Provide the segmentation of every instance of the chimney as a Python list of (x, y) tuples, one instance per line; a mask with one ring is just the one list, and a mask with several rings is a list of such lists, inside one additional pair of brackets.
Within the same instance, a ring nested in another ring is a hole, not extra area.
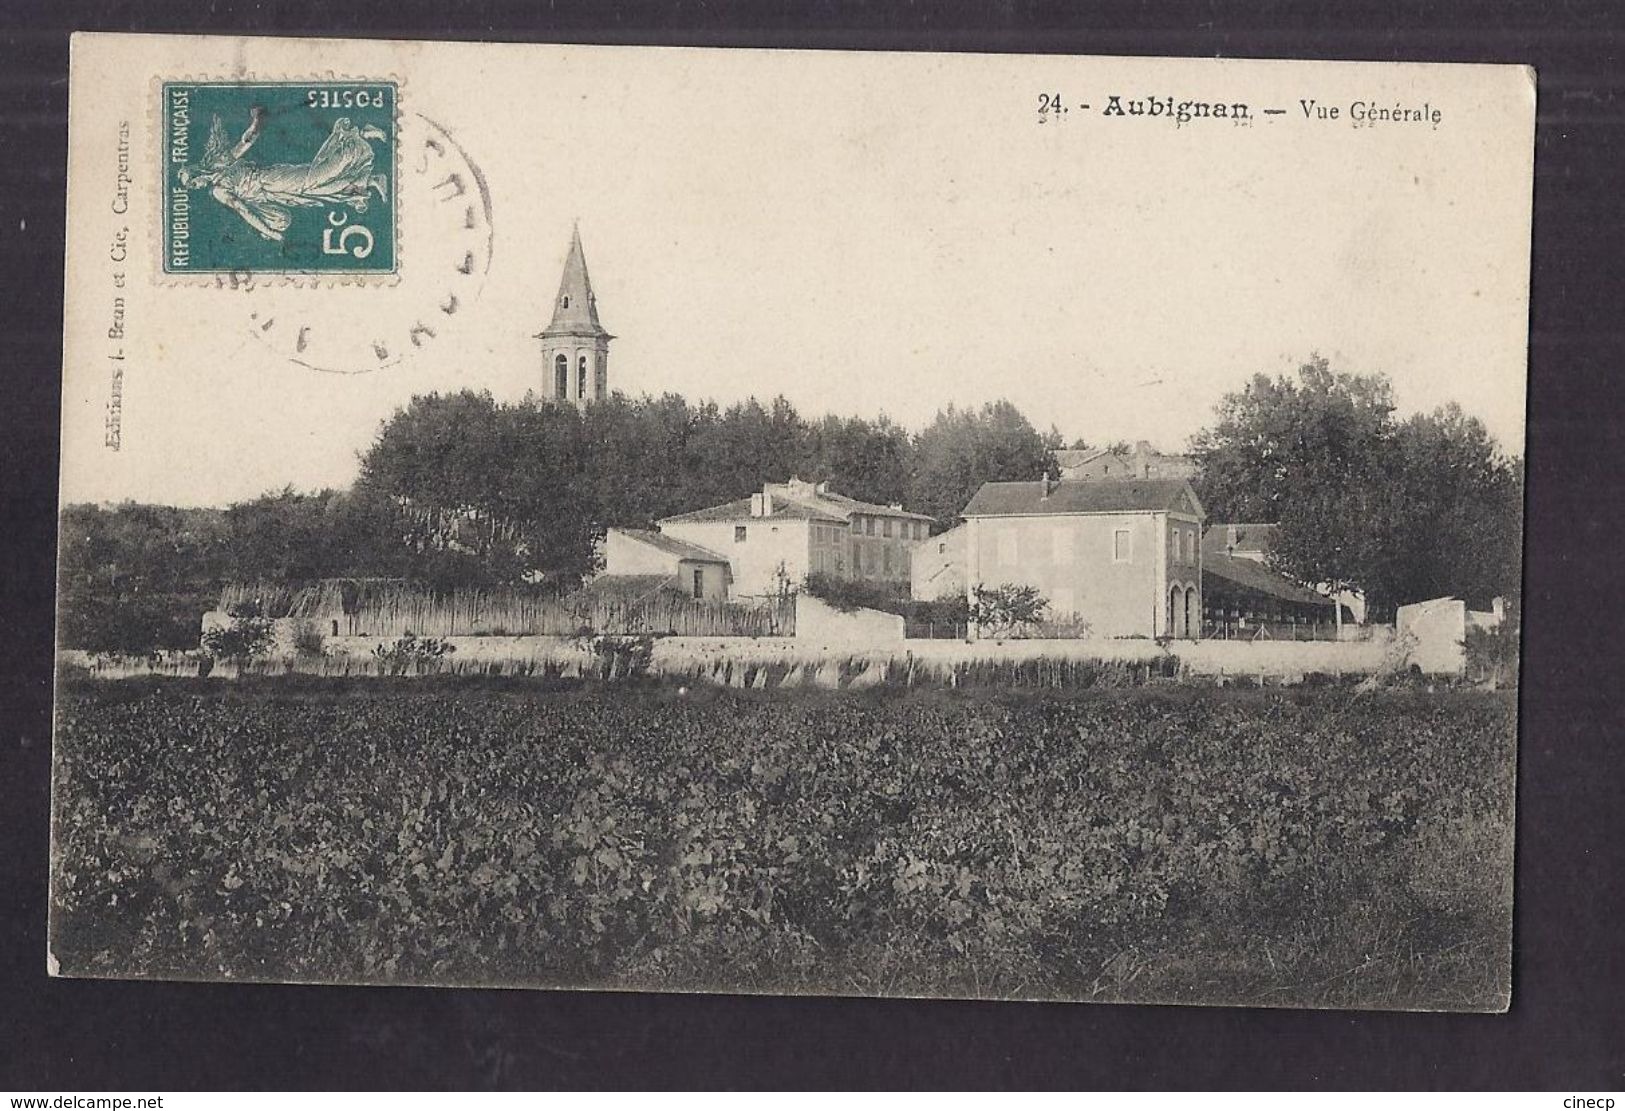
[(1233, 555), (1238, 542), (1238, 530), (1236, 524), (1228, 524), (1226, 527), (1226, 540), (1227, 554)]
[(1047, 500), (1050, 496), (1056, 484), (1047, 473), (1041, 479), (1041, 500)]
[(759, 493), (752, 493), (751, 498), (751, 517), (768, 517), (773, 513), (773, 496), (770, 486), (764, 484), (763, 490)]
[(818, 495), (827, 495), (829, 491), (829, 485), (828, 481), (821, 481), (816, 484), (815, 491)]

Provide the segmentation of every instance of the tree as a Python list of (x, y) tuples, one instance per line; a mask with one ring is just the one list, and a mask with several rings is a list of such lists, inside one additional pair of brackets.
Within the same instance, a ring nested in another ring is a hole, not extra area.
[(601, 515), (589, 476), (581, 417), (571, 406), (498, 406), (488, 394), (464, 393), (418, 397), (388, 421), (363, 459), (361, 483), (374, 499), (383, 498), (396, 508), (398, 529), (414, 576), (438, 585), (476, 585), (517, 582), (539, 574), (566, 587), (591, 570), (595, 541), (602, 533)]
[(262, 614), (258, 606), (252, 603), (246, 603), (233, 608), (229, 615), (231, 619), (229, 625), (212, 628), (201, 637), (203, 648), (214, 658), (244, 660), (266, 654), (273, 645), (273, 621)]
[(1446, 595), (1460, 596), (1476, 608), (1487, 608), (1494, 596), (1517, 598), (1521, 583), (1523, 481), (1519, 462), (1505, 455), (1481, 423), (1453, 403), (1428, 414), (1415, 416), (1397, 425), (1392, 438), (1392, 467), (1383, 489), (1382, 527), (1366, 582), (1367, 596), (1376, 598), (1384, 614), (1397, 604)]
[(996, 587), (979, 584), (973, 588), (969, 609), (969, 623), (995, 637), (1010, 635), (1042, 621), (1048, 604), (1035, 586), (1010, 583), (1004, 583)]
[(110, 509), (89, 505), (65, 505), (60, 517), (59, 638), (64, 646), (95, 651), (146, 652), (167, 648), (189, 648), (197, 646), (201, 614), (215, 605), (222, 582), (231, 575), (225, 514), (217, 509), (193, 509), (125, 503)]
[(953, 524), (966, 504), (984, 482), (1034, 480), (1055, 472), (1053, 458), (1043, 438), (1012, 404), (1003, 400), (984, 405), (980, 410), (961, 410), (951, 406), (939, 412), (933, 422), (916, 437), (914, 446), (915, 466), (907, 502), (909, 508), (928, 514), (945, 526)]
[(883, 416), (872, 422), (859, 418), (842, 418), (831, 415), (810, 427), (807, 478), (828, 482), (838, 492), (857, 499), (882, 504), (903, 503), (908, 497), (909, 474), (913, 460), (913, 445), (906, 431)]
[(1360, 585), (1369, 575), (1373, 553), (1372, 527), (1390, 436), (1393, 405), (1390, 385), (1384, 377), (1335, 374), (1318, 355), (1299, 368), (1297, 378), (1257, 376), (1240, 392), (1227, 395), (1218, 408), (1218, 423), (1194, 437), (1191, 449), (1201, 468), (1199, 494), (1213, 521), (1278, 522), (1280, 526), (1271, 555), (1281, 569), (1303, 582), (1326, 584), (1337, 589)]
[(1366, 592), (1368, 612), (1384, 619), (1399, 604), (1452, 593), (1477, 600), (1517, 590), (1521, 528), (1521, 483), (1518, 466), (1502, 454), (1481, 424), (1454, 406), (1400, 423), (1395, 420), (1391, 385), (1385, 376), (1335, 373), (1324, 358), (1314, 357), (1292, 377), (1257, 376), (1240, 392), (1227, 395), (1217, 409), (1218, 422), (1194, 438), (1190, 447), (1202, 470), (1198, 490), (1212, 522), (1278, 522), (1269, 558), (1277, 569), (1302, 583)]

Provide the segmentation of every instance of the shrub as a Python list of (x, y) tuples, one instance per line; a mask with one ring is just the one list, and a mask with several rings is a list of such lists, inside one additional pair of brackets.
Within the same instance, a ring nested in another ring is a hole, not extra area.
[(387, 674), (396, 675), (431, 673), (439, 670), (443, 657), (456, 651), (455, 646), (442, 639), (431, 637), (419, 638), (409, 630), (389, 646), (379, 645), (374, 648), (373, 655)]
[(1515, 687), (1518, 683), (1520, 647), (1520, 626), (1517, 606), (1509, 604), (1501, 624), (1488, 628), (1473, 626), (1467, 629), (1464, 645), (1467, 678), (1502, 688)]
[(652, 635), (625, 636), (604, 635), (589, 638), (588, 645), (595, 658), (598, 677), (608, 680), (621, 680), (644, 677), (649, 673), (652, 662), (654, 642)]
[(293, 647), (296, 655), (306, 658), (318, 658), (324, 655), (325, 638), (319, 627), (312, 621), (300, 621), (295, 625), (293, 633)]
[(910, 597), (908, 583), (881, 583), (848, 581), (823, 574), (808, 575), (804, 590), (844, 613), (862, 607), (903, 616), (911, 628), (937, 626), (954, 629), (965, 626), (969, 623), (969, 604), (964, 596), (935, 600), (917, 600)]
[(230, 612), (231, 621), (229, 625), (212, 629), (202, 635), (201, 642), (203, 649), (216, 659), (245, 660), (268, 653), (273, 643), (273, 621), (263, 616), (259, 606), (252, 602), (242, 602), (233, 607)]
[(969, 608), (970, 622), (994, 637), (1018, 635), (1043, 621), (1048, 603), (1034, 586), (1011, 583), (1005, 583), (995, 587), (978, 584), (973, 590)]
[(867, 608), (902, 614), (901, 607), (909, 601), (909, 585), (906, 581), (884, 583), (850, 580), (822, 573), (808, 574), (803, 587), (805, 592), (844, 612), (860, 608)]

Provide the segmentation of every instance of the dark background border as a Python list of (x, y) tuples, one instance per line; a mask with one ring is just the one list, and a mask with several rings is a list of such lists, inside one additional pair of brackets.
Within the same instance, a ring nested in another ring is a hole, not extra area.
[[(1621, 386), (1611, 377), (1625, 336), (1620, 157), (1625, 128), (1625, 16), (1602, 4), (1347, 3), (1328, 5), (1104, 2), (1077, 9), (1028, 2), (867, 5), (711, 2), (655, 3), (194, 0), (185, 6), (66, 0), (0, 6), (0, 536), (0, 1088), (51, 1091), (267, 1088), (844, 1087), (1338, 1088), (1620, 1088), (1625, 1080), (1622, 853), (1621, 613)], [(1501, 1017), (1139, 1007), (51, 981), (43, 975), (68, 42), (73, 28), (686, 45), (1522, 62), (1539, 68), (1533, 283), (1526, 624), (1513, 1011)]]

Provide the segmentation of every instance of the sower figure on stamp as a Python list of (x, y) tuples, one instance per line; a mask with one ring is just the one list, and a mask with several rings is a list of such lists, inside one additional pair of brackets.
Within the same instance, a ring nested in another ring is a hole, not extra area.
[(358, 129), (348, 117), (338, 118), (311, 162), (258, 165), (243, 159), (261, 133), (266, 110), (257, 106), (251, 110), (251, 123), (234, 145), (230, 142), (219, 115), (213, 115), (208, 141), (199, 167), (184, 167), (178, 175), (183, 186), (190, 189), (209, 188), (212, 196), (237, 214), (267, 240), (281, 241), (291, 222), (291, 208), (343, 204), (359, 213), (367, 211), (369, 191), (375, 191), (381, 201), (388, 201), (388, 179), (383, 173), (373, 173), (374, 151), (370, 141), (382, 141), (387, 137), (372, 125)]

